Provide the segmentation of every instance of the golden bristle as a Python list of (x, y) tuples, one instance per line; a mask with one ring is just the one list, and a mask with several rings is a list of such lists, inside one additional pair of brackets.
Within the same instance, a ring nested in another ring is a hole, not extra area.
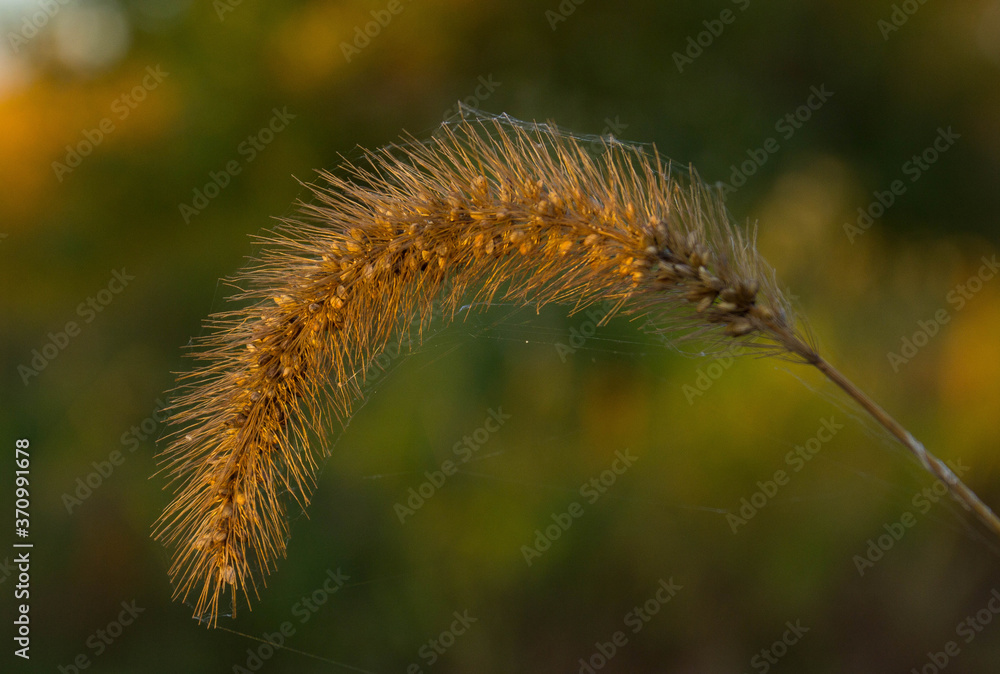
[[(425, 328), (438, 302), (447, 320), (459, 306), (487, 307), (491, 301), (559, 302), (581, 306), (602, 301), (614, 312), (649, 313), (663, 333), (724, 341), (737, 339), (820, 368), (875, 415), (884, 414), (823, 361), (793, 323), (792, 313), (751, 238), (731, 223), (718, 192), (705, 186), (692, 171), (672, 168), (651, 149), (608, 141), (597, 150), (550, 125), (522, 124), (506, 118), (445, 123), (439, 134), (423, 144), (412, 140), (365, 154), (366, 166), (343, 165), (344, 178), (324, 171), (299, 219), (285, 222), (267, 238), (262, 254), (236, 277), (238, 307), (209, 318), (210, 333), (196, 343), (197, 368), (181, 377), (171, 408), (172, 441), (160, 455), (161, 468), (176, 492), (156, 525), (154, 536), (171, 548), (175, 597), (195, 596), (195, 614), (216, 623), (222, 596), (257, 595), (257, 584), (285, 554), (289, 507), (307, 507), (331, 423), (348, 421), (365, 382), (359, 379), (402, 326)], [(944, 469), (900, 428), (878, 418), (939, 477)]]

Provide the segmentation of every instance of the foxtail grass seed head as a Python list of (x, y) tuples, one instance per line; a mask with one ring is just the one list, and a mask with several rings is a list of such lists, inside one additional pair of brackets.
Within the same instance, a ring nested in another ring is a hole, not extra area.
[(672, 339), (695, 338), (726, 344), (735, 340), (805, 363), (829, 367), (799, 330), (766, 262), (758, 255), (753, 236), (732, 224), (718, 191), (703, 184), (692, 170), (671, 165), (653, 149), (609, 139), (583, 141), (549, 124), (527, 124), (505, 117), (450, 121), (425, 143), (413, 139), (364, 153), (362, 162), (344, 164), (338, 173), (322, 172), (298, 218), (286, 220), (266, 236), (260, 253), (235, 279), (234, 307), (207, 319), (208, 334), (193, 347), (197, 366), (179, 378), (170, 410), (172, 434), (159, 462), (175, 495), (155, 525), (154, 536), (171, 549), (175, 597), (194, 602), (195, 615), (215, 624), (225, 601), (254, 598), (286, 548), (289, 509), (306, 509), (333, 428), (351, 418), (353, 402), (363, 395), (363, 373), (391, 340), (403, 341), (426, 327), (436, 309), (448, 321), (462, 306), (485, 307), (495, 301), (610, 305), (609, 317), (617, 313), (646, 314)]

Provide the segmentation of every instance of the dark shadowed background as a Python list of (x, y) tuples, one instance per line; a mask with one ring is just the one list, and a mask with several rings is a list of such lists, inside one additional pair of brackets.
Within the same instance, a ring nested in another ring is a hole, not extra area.
[[(759, 243), (828, 355), (994, 506), (1000, 506), (1000, 282), (996, 267), (1000, 203), (1000, 1), (869, 2), (409, 1), (336, 2), (1, 0), (0, 10), (0, 269), (3, 315), (2, 500), (7, 526), (0, 561), (6, 671), (191, 672), (993, 672), (1000, 657), (1000, 546), (946, 498), (939, 501), (931, 478), (836, 392), (802, 367), (774, 360), (697, 357), (698, 344), (672, 350), (624, 318), (599, 327), (585, 314), (499, 306), (437, 333), (413, 356), (391, 357), (326, 463), (307, 516), (295, 519), (287, 555), (254, 606), (210, 631), (191, 619), (191, 607), (171, 600), (167, 554), (148, 534), (167, 497), (154, 473), (160, 408), (204, 316), (225, 306), (223, 278), (238, 270), (272, 216), (291, 216), (313, 172), (409, 134), (427, 138), (460, 100), (483, 110), (656, 145), (661, 152), (727, 185), (734, 218), (760, 224)], [(13, 656), (17, 543), (30, 541), (30, 663)], [(14, 447), (18, 438), (30, 439), (30, 534), (14, 534)], [(423, 485), (446, 459), (471, 457), (438, 487)], [(262, 644), (284, 628), (283, 651)]]

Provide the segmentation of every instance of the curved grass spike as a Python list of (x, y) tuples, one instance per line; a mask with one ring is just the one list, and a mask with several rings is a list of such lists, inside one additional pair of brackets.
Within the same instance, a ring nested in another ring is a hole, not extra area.
[(449, 321), (463, 305), (486, 306), (496, 299), (542, 305), (555, 301), (580, 307), (610, 300), (608, 317), (620, 312), (648, 314), (671, 337), (743, 342), (818, 368), (877, 420), (994, 533), (1000, 534), (1000, 519), (955, 475), (880, 407), (825, 361), (799, 329), (752, 237), (732, 225), (719, 194), (705, 186), (694, 173), (668, 166), (654, 150), (605, 138), (597, 150), (548, 124), (526, 124), (503, 116), (445, 123), (432, 139), (422, 144), (409, 137), (401, 144), (365, 152), (363, 165), (344, 164), (345, 177), (323, 172), (298, 220), (285, 221), (265, 238), (262, 253), (237, 276), (236, 308), (213, 315), (207, 322), (210, 332), (195, 345), (196, 369), (180, 376), (171, 410), (172, 439), (159, 458), (175, 495), (155, 526), (154, 536), (171, 548), (175, 597), (195, 600), (195, 615), (216, 625), (222, 597), (251, 596), (285, 551), (289, 507), (306, 508), (332, 427), (350, 418), (353, 402), (362, 396), (363, 372), (389, 342), (426, 327), (436, 306)]

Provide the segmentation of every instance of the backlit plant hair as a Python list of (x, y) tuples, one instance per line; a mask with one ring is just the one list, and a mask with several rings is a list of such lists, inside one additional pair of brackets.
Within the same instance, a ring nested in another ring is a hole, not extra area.
[(485, 307), (498, 300), (538, 306), (558, 301), (578, 309), (598, 302), (611, 307), (608, 313), (647, 314), (670, 339), (693, 338), (724, 343), (736, 341), (819, 369), (875, 418), (992, 531), (1000, 535), (1000, 520), (959, 478), (878, 405), (824, 360), (796, 324), (771, 270), (756, 250), (754, 238), (732, 224), (718, 191), (708, 188), (693, 172), (668, 165), (653, 149), (609, 139), (586, 143), (547, 124), (524, 124), (505, 116), (447, 121), (433, 138), (422, 143), (412, 139), (364, 154), (363, 162), (343, 164), (340, 175), (324, 172), (297, 220), (285, 220), (265, 238), (263, 251), (234, 279), (236, 308), (211, 315), (208, 334), (195, 345), (196, 369), (180, 376), (171, 408), (172, 435), (159, 460), (175, 494), (155, 526), (154, 536), (171, 548), (175, 598), (194, 598), (196, 616), (216, 624), (222, 596), (258, 596), (258, 585), (285, 554), (289, 507), (307, 508), (319, 464), (329, 453), (325, 438), (350, 417), (371, 361), (391, 342), (426, 328), (435, 312), (450, 321), (462, 306)]

